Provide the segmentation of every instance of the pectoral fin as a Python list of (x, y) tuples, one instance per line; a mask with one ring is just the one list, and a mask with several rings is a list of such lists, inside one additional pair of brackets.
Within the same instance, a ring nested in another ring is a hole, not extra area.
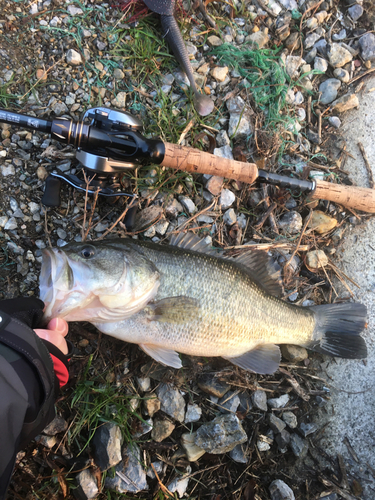
[(252, 371), (261, 374), (272, 374), (278, 369), (281, 356), (279, 347), (273, 344), (261, 344), (250, 351), (243, 354), (243, 355), (236, 357), (230, 357), (222, 356), (227, 360), (243, 369)]
[(140, 344), (140, 347), (151, 357), (158, 362), (164, 365), (170, 366), (177, 369), (183, 367), (178, 353), (175, 351), (163, 348), (155, 345), (149, 344)]
[(149, 304), (144, 310), (149, 321), (155, 321), (172, 323), (177, 324), (182, 324), (190, 320), (198, 314), (199, 310), (199, 300), (185, 296), (178, 296), (176, 297), (169, 297), (158, 301), (153, 304)]

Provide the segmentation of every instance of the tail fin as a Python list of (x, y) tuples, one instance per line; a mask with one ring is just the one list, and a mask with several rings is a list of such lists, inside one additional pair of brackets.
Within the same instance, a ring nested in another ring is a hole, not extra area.
[(360, 335), (366, 324), (367, 309), (365, 305), (358, 303), (343, 303), (339, 304), (331, 304), (316, 306), (310, 308), (316, 315), (316, 327), (313, 336), (313, 340), (307, 347), (317, 352), (349, 359), (361, 359), (367, 357), (367, 349), (365, 341)]

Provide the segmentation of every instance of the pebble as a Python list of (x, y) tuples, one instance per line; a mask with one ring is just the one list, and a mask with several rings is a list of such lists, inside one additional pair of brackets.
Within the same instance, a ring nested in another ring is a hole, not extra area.
[(306, 455), (308, 450), (308, 446), (306, 441), (297, 434), (293, 433), (290, 435), (290, 439), (289, 446), (293, 453), (296, 457), (302, 457)]
[(342, 29), (339, 33), (336, 33), (332, 35), (332, 39), (335, 41), (341, 41), (347, 38), (347, 34), (346, 29)]
[(222, 190), (219, 200), (219, 204), (220, 204), (222, 210), (225, 210), (230, 207), (234, 203), (236, 198), (234, 194), (231, 190), (225, 188), (225, 189)]
[(306, 437), (311, 434), (315, 432), (318, 428), (318, 426), (314, 423), (310, 423), (304, 424), (306, 423), (301, 423), (300, 425), (300, 429), (305, 438)]
[(278, 222), (278, 226), (283, 233), (296, 234), (300, 232), (302, 228), (302, 224), (303, 224), (301, 215), (295, 211), (290, 211), (282, 216)]
[(166, 215), (176, 218), (180, 212), (181, 213), (183, 210), (183, 206), (174, 198), (170, 199), (169, 199), (165, 206), (165, 211)]
[(353, 6), (348, 9), (348, 13), (352, 19), (353, 21), (357, 21), (363, 14), (364, 11), (362, 6), (358, 4), (354, 4)]
[(138, 377), (136, 378), (138, 386), (139, 387), (141, 391), (146, 392), (150, 390), (151, 388), (151, 379), (148, 377)]
[(246, 138), (254, 133), (254, 126), (251, 111), (244, 101), (240, 96), (236, 96), (227, 100), (226, 105), (230, 115), (228, 129), (228, 136), (231, 138)]
[(174, 419), (180, 422), (184, 422), (185, 412), (185, 401), (180, 392), (175, 388), (169, 384), (161, 383), (157, 390), (157, 394), (161, 404), (161, 410)]
[(152, 428), (151, 435), (152, 439), (156, 442), (160, 442), (170, 436), (175, 428), (174, 424), (168, 420), (155, 420), (153, 426), (153, 430)]
[(270, 451), (271, 445), (267, 442), (262, 440), (258, 440), (257, 443), (257, 447), (260, 452)]
[(224, 213), (223, 220), (226, 225), (231, 226), (237, 222), (237, 217), (235, 212), (234, 209), (230, 208)]
[(178, 493), (179, 498), (182, 498), (185, 494), (188, 486), (189, 480), (189, 476), (191, 472), (191, 468), (189, 465), (186, 470), (186, 474), (180, 478), (176, 478), (170, 482), (167, 486), (168, 491), (172, 493)]
[(215, 375), (207, 374), (199, 377), (198, 382), (198, 387), (204, 392), (211, 395), (215, 396), (219, 398), (223, 397), (230, 389), (230, 385), (225, 382), (220, 381)]
[(121, 448), (123, 441), (123, 439), (120, 427), (116, 424), (111, 422), (100, 426), (96, 429), (92, 442), (94, 453), (95, 464), (103, 471), (107, 470), (116, 465), (122, 460)]
[(216, 35), (212, 35), (207, 38), (207, 42), (210, 46), (215, 47), (221, 46), (223, 43), (221, 39), (217, 36)]
[(4, 177), (11, 176), (15, 175), (15, 167), (12, 165), (2, 165), (1, 168), (1, 172)]
[(306, 263), (309, 268), (314, 269), (319, 269), (328, 265), (329, 261), (327, 256), (326, 255), (323, 250), (315, 250), (308, 252), (306, 255)]
[(99, 492), (97, 482), (97, 478), (91, 473), (89, 469), (85, 469), (78, 473), (75, 479), (78, 487), (74, 491), (74, 495), (80, 500), (90, 500), (94, 499), (98, 496)]
[(18, 225), (17, 221), (15, 217), (12, 217), (5, 223), (4, 230), (12, 230), (17, 229)]
[(268, 410), (267, 403), (267, 399), (266, 392), (262, 390), (258, 390), (253, 393), (252, 392), (251, 399), (252, 403), (254, 406), (256, 408), (263, 411), (267, 411)]
[(54, 419), (48, 425), (44, 428), (43, 433), (50, 436), (53, 436), (59, 433), (64, 432), (68, 429), (68, 424), (64, 418), (59, 415), (56, 415)]
[(245, 40), (249, 45), (253, 45), (256, 47), (254, 48), (262, 49), (268, 43), (269, 39), (269, 38), (268, 34), (263, 31), (258, 31), (250, 35), (246, 36)]
[(240, 404), (240, 399), (236, 392), (230, 391), (229, 390), (218, 402), (218, 407), (221, 413), (235, 413), (237, 410)]
[(337, 43), (332, 43), (328, 48), (328, 52), (327, 52), (330, 64), (335, 68), (343, 66), (352, 61), (353, 57), (351, 53), (348, 50)]
[(230, 458), (235, 461), (235, 462), (244, 464), (248, 463), (248, 458), (245, 453), (244, 446), (246, 445), (242, 444), (237, 444), (229, 453)]
[(322, 94), (320, 98), (320, 102), (323, 104), (328, 104), (335, 100), (337, 96), (338, 91), (341, 86), (341, 81), (337, 79), (333, 78), (330, 78), (321, 83), (319, 87), (319, 92), (323, 93)]
[[(134, 443), (131, 444), (133, 445), (125, 447), (122, 451), (124, 459), (120, 463), (115, 466), (114, 471), (118, 471), (120, 475), (115, 473), (114, 477), (107, 476), (105, 480), (105, 487), (109, 489), (115, 490), (120, 493), (133, 492), (137, 492), (148, 489), (145, 470), (142, 465), (143, 461), (141, 457), (141, 453), (139, 447)], [(122, 479), (125, 475), (126, 481)]]
[(271, 497), (271, 500), (295, 500), (295, 497), (292, 489), (283, 481), (279, 479), (277, 479), (271, 483), (269, 489)]
[(329, 123), (334, 127), (338, 129), (341, 125), (342, 123), (340, 119), (336, 116), (330, 116), (328, 119)]
[(212, 195), (217, 196), (221, 193), (224, 181), (223, 177), (215, 176), (211, 176), (206, 183), (205, 187)]
[(297, 427), (298, 423), (297, 418), (294, 413), (293, 413), (289, 411), (286, 411), (282, 413), (282, 419), (290, 429), (294, 429)]
[(280, 433), (276, 436), (275, 440), (281, 453), (286, 453), (288, 444), (289, 444), (290, 440), (290, 433), (285, 429), (284, 429), (280, 431)]
[(298, 9), (298, 5), (296, 1), (297, 0), (279, 0), (279, 3), (286, 9), (291, 11), (296, 10)]
[(151, 417), (157, 412), (159, 411), (161, 407), (161, 403), (159, 399), (154, 395), (149, 398), (148, 397), (143, 400), (143, 404), (145, 412)]
[(285, 66), (286, 64), (286, 71), (288, 75), (292, 78), (298, 76), (298, 71), (301, 65), (305, 64), (307, 62), (299, 56), (293, 56), (289, 55), (286, 59)]
[(319, 234), (325, 234), (330, 231), (337, 226), (338, 222), (335, 218), (330, 217), (323, 212), (318, 210), (314, 210), (308, 225), (308, 227), (312, 229)]
[(270, 428), (276, 433), (280, 433), (281, 431), (285, 429), (286, 425), (287, 424), (280, 419), (281, 418), (276, 417), (273, 413), (269, 413), (268, 417), (269, 421)]
[(195, 444), (196, 432), (192, 433), (188, 433), (182, 434), (181, 439), (181, 444), (184, 449), (186, 453), (187, 459), (192, 462), (196, 461), (207, 452), (200, 447)]
[(113, 106), (119, 108), (125, 108), (126, 100), (126, 92), (119, 92), (114, 99), (111, 100), (112, 107)]
[(184, 421), (186, 423), (190, 423), (199, 421), (201, 417), (202, 413), (202, 409), (196, 404), (189, 404), (188, 403)]
[(230, 451), (238, 444), (246, 442), (248, 438), (237, 416), (233, 414), (225, 414), (217, 417), (213, 420), (204, 424), (198, 428), (195, 438), (195, 445), (205, 450), (206, 452), (214, 454), (222, 454)]
[(68, 65), (75, 66), (80, 65), (82, 62), (82, 58), (80, 54), (81, 53), (79, 53), (73, 49), (69, 49), (66, 54), (66, 61)]
[(225, 158), (232, 160), (234, 159), (233, 156), (232, 150), (230, 146), (231, 145), (224, 145), (224, 146), (217, 148), (214, 149), (213, 154), (220, 157)]
[(372, 33), (367, 33), (361, 37), (358, 42), (361, 50), (361, 54), (362, 58), (366, 61), (371, 61), (375, 60), (375, 35)]
[(289, 398), (290, 399), (288, 394), (285, 394), (277, 398), (272, 398), (268, 399), (267, 403), (270, 408), (283, 408), (289, 402)]
[(359, 102), (358, 97), (354, 94), (346, 94), (333, 102), (331, 108), (332, 112), (339, 112), (339, 113), (347, 111), (354, 108), (358, 108), (359, 106)]
[(222, 67), (216, 66), (211, 72), (212, 77), (218, 82), (224, 82), (229, 72), (229, 68), (227, 67)]
[(191, 215), (193, 215), (197, 210), (197, 208), (195, 204), (189, 197), (185, 196), (181, 195), (183, 196), (179, 196), (179, 200), (184, 209)]
[(307, 350), (303, 347), (289, 344), (283, 344), (281, 347), (281, 351), (283, 358), (287, 360), (288, 361), (295, 363), (300, 362), (308, 358), (308, 354)]

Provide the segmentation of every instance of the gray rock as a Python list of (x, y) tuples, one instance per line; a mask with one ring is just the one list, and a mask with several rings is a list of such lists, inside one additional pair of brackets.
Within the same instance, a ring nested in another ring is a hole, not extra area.
[(235, 212), (234, 209), (230, 208), (224, 213), (223, 220), (226, 225), (231, 226), (237, 222), (237, 217)]
[(59, 415), (56, 415), (54, 419), (47, 426), (43, 431), (44, 434), (51, 436), (53, 436), (59, 433), (64, 432), (68, 429), (68, 424), (64, 418)]
[(151, 386), (151, 381), (149, 377), (136, 377), (137, 383), (141, 391), (146, 392), (150, 390)]
[(268, 417), (269, 419), (269, 424), (271, 428), (275, 433), (279, 433), (286, 428), (286, 423), (281, 420), (281, 419), (277, 417), (272, 413), (270, 413)]
[(335, 100), (336, 99), (338, 90), (341, 86), (341, 81), (337, 79), (333, 78), (330, 78), (321, 83), (319, 87), (319, 92), (323, 93), (322, 94), (320, 100), (321, 104), (328, 104)]
[(13, 230), (17, 228), (18, 226), (17, 221), (15, 217), (12, 217), (5, 223), (4, 230)]
[(151, 434), (152, 439), (156, 442), (160, 442), (170, 436), (175, 428), (175, 425), (171, 422), (167, 420), (156, 420), (153, 425), (153, 428)]
[(195, 445), (212, 454), (219, 454), (229, 452), (238, 444), (244, 443), (247, 439), (247, 436), (238, 418), (233, 414), (219, 415), (212, 421), (202, 425), (196, 432), (195, 441)]
[(157, 394), (161, 404), (161, 410), (176, 420), (180, 422), (184, 422), (185, 412), (185, 401), (180, 392), (175, 388), (169, 384), (164, 383), (159, 386), (157, 390)]
[(175, 198), (169, 200), (165, 206), (165, 211), (166, 215), (176, 218), (180, 212), (181, 213), (183, 211), (183, 207)]
[(314, 47), (304, 58), (307, 64), (309, 64), (313, 62), (317, 55), (317, 49)]
[(366, 33), (366, 34), (362, 36), (359, 40), (359, 45), (361, 49), (361, 54), (362, 58), (366, 61), (370, 61), (375, 60), (375, 35), (372, 33)]
[(36, 437), (35, 436), (35, 441), (40, 444), (44, 447), (50, 449), (51, 449), (57, 444), (58, 440), (56, 436), (52, 436), (40, 435)]
[(298, 9), (298, 5), (296, 1), (297, 0), (279, 0), (279, 3), (286, 9), (292, 11), (292, 10), (296, 10)]
[(291, 211), (283, 215), (278, 222), (278, 225), (282, 232), (292, 234), (296, 234), (300, 232), (303, 224), (302, 218), (299, 213), (295, 211)]
[(328, 118), (329, 123), (334, 127), (338, 129), (341, 125), (342, 123), (340, 119), (336, 116), (332, 116)]
[[(139, 421), (138, 420), (137, 425), (135, 430), (132, 434), (133, 438), (137, 439), (153, 430), (153, 422), (152, 418), (148, 418), (150, 419)], [(138, 403), (140, 401), (138, 400), (134, 400)]]
[(287, 411), (286, 411), (282, 413), (282, 419), (287, 425), (290, 429), (294, 429), (297, 427), (298, 423), (297, 418), (294, 413)]
[(224, 130), (222, 130), (217, 134), (216, 139), (217, 145), (220, 147), (228, 145), (230, 145), (230, 139), (226, 131)]
[(256, 390), (251, 396), (251, 400), (254, 407), (263, 411), (267, 411), (268, 410), (267, 403), (267, 399), (266, 392), (262, 390)]
[(167, 486), (168, 491), (172, 493), (178, 493), (179, 498), (182, 498), (185, 494), (188, 486), (189, 480), (189, 476), (191, 472), (191, 468), (192, 467), (188, 466), (186, 472), (186, 474), (180, 478), (176, 478), (170, 482)]
[(102, 471), (104, 471), (118, 464), (122, 460), (121, 449), (123, 439), (120, 427), (114, 423), (108, 423), (98, 427), (92, 440), (95, 462)]
[(115, 476), (112, 478), (107, 476), (105, 482), (105, 487), (112, 490), (115, 490), (120, 493), (144, 491), (148, 489), (148, 485), (146, 479), (146, 474), (142, 464), (141, 452), (137, 445), (133, 444), (128, 446), (123, 449), (124, 460), (115, 466)]
[(186, 423), (196, 422), (200, 420), (202, 413), (202, 409), (196, 404), (189, 404), (188, 403), (184, 421)]
[(199, 377), (198, 381), (198, 385), (201, 390), (208, 394), (215, 396), (219, 398), (224, 396), (230, 389), (231, 386), (225, 382), (219, 381), (215, 375), (210, 374), (206, 374)]
[(306, 134), (309, 141), (315, 144), (319, 144), (322, 142), (322, 138), (320, 137), (318, 133), (308, 128)]
[(82, 9), (72, 4), (69, 4), (67, 8), (69, 14), (72, 16), (82, 15), (83, 13)]
[(182, 205), (187, 212), (192, 215), (193, 214), (197, 211), (197, 208), (193, 201), (188, 197), (186, 196), (179, 196), (179, 200)]
[(0, 216), (0, 227), (5, 228), (5, 226), (7, 223), (9, 219), (8, 216)]
[(229, 453), (229, 457), (230, 455), (231, 459), (238, 463), (246, 464), (248, 462), (248, 458), (245, 454), (244, 445), (242, 444), (237, 444)]
[(283, 481), (279, 479), (273, 481), (270, 486), (269, 489), (271, 497), (271, 500), (295, 500), (295, 497), (293, 492), (289, 486)]
[(240, 399), (238, 395), (234, 392), (233, 391), (229, 391), (218, 401), (219, 409), (222, 413), (235, 413), (237, 410), (240, 403)]
[(306, 61), (299, 56), (295, 56), (289, 55), (286, 59), (285, 65), (287, 74), (292, 78), (298, 76), (299, 72), (300, 71), (298, 71), (301, 65), (305, 64)]
[(297, 434), (293, 433), (292, 433), (290, 437), (290, 441), (289, 444), (290, 448), (295, 456), (298, 457), (304, 457), (307, 453), (308, 449), (308, 445), (306, 441)]
[(300, 429), (304, 436), (306, 437), (311, 434), (315, 432), (318, 428), (318, 426), (314, 423), (310, 423), (304, 424), (306, 423), (301, 423), (300, 425)]
[(290, 433), (285, 429), (284, 429), (280, 431), (280, 433), (276, 436), (275, 440), (278, 446), (279, 450), (284, 454), (287, 450), (287, 446), (289, 445), (290, 439)]
[(99, 493), (97, 482), (97, 478), (91, 473), (89, 469), (85, 469), (76, 475), (77, 488), (73, 490), (74, 496), (79, 500), (91, 500), (97, 497)]
[(290, 399), (288, 394), (285, 394), (277, 398), (272, 398), (268, 399), (267, 403), (270, 408), (283, 408), (289, 402), (289, 398)]
[(12, 165), (2, 165), (0, 168), (1, 168), (1, 172), (4, 177), (11, 176), (15, 175), (15, 167)]
[(82, 59), (81, 54), (76, 51), (72, 49), (69, 49), (66, 54), (66, 61), (68, 65), (75, 66), (79, 65), (82, 63)]
[(229, 137), (238, 139), (241, 138), (246, 138), (254, 133), (254, 125), (252, 119), (251, 111), (244, 101), (240, 96), (238, 96), (228, 99), (226, 104), (230, 115), (228, 129), (228, 133)]
[(306, 37), (304, 44), (305, 45), (305, 49), (308, 49), (314, 46), (317, 41), (321, 38), (321, 35), (315, 32), (312, 33)]
[(362, 6), (358, 4), (355, 4), (349, 8), (348, 11), (349, 14), (353, 21), (357, 21), (363, 14), (364, 11)]
[(332, 43), (328, 48), (328, 52), (327, 52), (330, 64), (335, 68), (343, 66), (352, 60), (353, 58), (352, 54), (348, 50), (337, 43)]
[(234, 159), (233, 156), (232, 150), (230, 146), (231, 145), (224, 145), (223, 147), (217, 148), (214, 149), (213, 154), (220, 157), (225, 158), (232, 160)]
[(219, 203), (222, 209), (225, 210), (230, 207), (234, 203), (235, 199), (235, 196), (233, 192), (228, 189), (223, 189), (220, 196), (219, 201)]
[(335, 41), (341, 41), (347, 38), (347, 33), (345, 29), (343, 29), (338, 33), (336, 33), (332, 35), (332, 39)]

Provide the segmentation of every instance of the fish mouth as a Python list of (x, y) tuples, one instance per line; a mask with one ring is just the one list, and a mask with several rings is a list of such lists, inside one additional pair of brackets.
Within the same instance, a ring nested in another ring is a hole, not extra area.
[(40, 298), (45, 304), (45, 309), (44, 318), (47, 320), (55, 316), (57, 312), (56, 310), (58, 297), (60, 290), (65, 292), (73, 288), (73, 274), (68, 262), (66, 255), (58, 249), (44, 249), (42, 252), (42, 263), (39, 282), (40, 294)]

